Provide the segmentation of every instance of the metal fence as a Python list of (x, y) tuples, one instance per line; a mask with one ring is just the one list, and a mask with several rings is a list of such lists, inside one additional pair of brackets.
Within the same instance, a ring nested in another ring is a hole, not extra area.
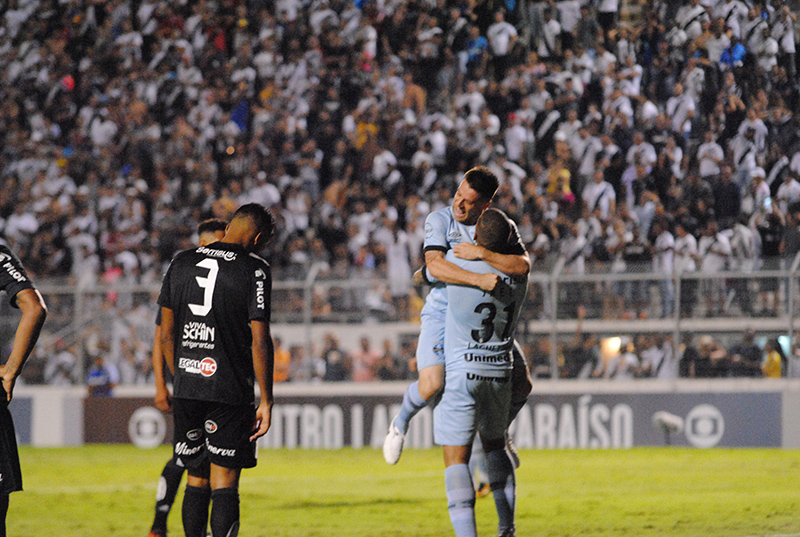
[[(798, 257), (791, 262), (777, 263), (746, 272), (655, 274), (646, 266), (629, 265), (624, 272), (614, 272), (610, 264), (593, 264), (582, 274), (569, 274), (560, 258), (536, 263), (548, 270), (531, 273), (528, 294), (517, 336), (526, 346), (539, 378), (570, 377), (564, 354), (582, 338), (635, 337), (641, 335), (660, 335), (671, 342), (677, 354), (686, 334), (711, 335), (726, 346), (735, 343), (747, 327), (756, 330), (761, 338), (782, 336), (782, 341), (793, 342), (800, 302)], [(38, 281), (50, 312), (43, 337), (25, 375), (30, 382), (45, 382), (47, 362), (65, 349), (78, 358), (70, 379), (79, 383), (96, 356), (110, 356), (120, 367), (127, 382), (142, 383), (147, 380), (159, 282), (140, 284), (119, 280), (114, 283), (79, 287), (64, 281)], [(273, 324), (302, 327), (305, 352), (308, 368), (315, 343), (311, 327), (327, 326), (380, 325), (381, 334), (408, 336), (408, 322), (417, 320), (427, 289), (367, 275), (341, 279), (328, 279), (318, 267), (310, 267), (303, 279), (274, 281), (272, 300)], [(18, 316), (5, 300), (0, 305), (0, 341), (10, 346)]]

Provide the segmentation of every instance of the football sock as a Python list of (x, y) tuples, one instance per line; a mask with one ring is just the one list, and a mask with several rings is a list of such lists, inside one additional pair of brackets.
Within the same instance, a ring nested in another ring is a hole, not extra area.
[(506, 529), (514, 526), (515, 492), (515, 478), (513, 465), (508, 455), (504, 449), (497, 449), (486, 454), (489, 481), (498, 515), (498, 533), (502, 534)]
[(152, 531), (166, 533), (168, 516), (177, 494), (185, 467), (178, 466), (172, 458), (165, 466), (160, 477), (157, 491), (155, 515), (152, 527)]
[(9, 505), (9, 494), (0, 493), (0, 537), (6, 537), (6, 517)]
[(182, 514), (185, 537), (205, 537), (208, 522), (209, 504), (211, 497), (211, 493), (210, 489), (202, 487), (196, 487), (187, 485), (184, 496), (182, 507)]
[(408, 386), (404, 394), (402, 405), (397, 417), (394, 422), (395, 427), (404, 433), (407, 432), (410, 420), (422, 409), (427, 405), (427, 401), (422, 398), (419, 393), (419, 383), (416, 381)]
[(238, 536), (240, 513), (240, 506), (238, 489), (234, 488), (222, 488), (211, 491), (211, 495), (212, 503), (210, 524), (212, 537), (234, 537)]
[(445, 485), (448, 504), (449, 515), (456, 537), (477, 537), (474, 507), (475, 503), (475, 492), (467, 464), (458, 464), (445, 468)]

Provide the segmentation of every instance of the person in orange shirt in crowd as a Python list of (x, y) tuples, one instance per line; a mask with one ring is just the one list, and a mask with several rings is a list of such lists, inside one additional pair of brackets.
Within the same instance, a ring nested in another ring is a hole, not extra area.
[(287, 348), (282, 345), (282, 340), (278, 337), (274, 337), (274, 367), (273, 378), (274, 382), (285, 382), (289, 380), (291, 375), (291, 354)]

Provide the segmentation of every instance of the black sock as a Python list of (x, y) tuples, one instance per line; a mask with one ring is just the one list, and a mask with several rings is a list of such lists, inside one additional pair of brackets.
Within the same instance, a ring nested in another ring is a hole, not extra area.
[(235, 537), (238, 535), (240, 514), (239, 505), (239, 496), (238, 489), (234, 488), (220, 488), (212, 491), (211, 496), (212, 500), (211, 519), (211, 529), (213, 537)]
[(172, 458), (165, 466), (162, 472), (158, 486), (154, 519), (151, 530), (155, 532), (166, 533), (168, 516), (177, 494), (185, 467), (178, 466)]
[(4, 493), (0, 493), (0, 537), (6, 537), (6, 517), (9, 505), (9, 494)]
[(205, 537), (209, 513), (209, 504), (211, 496), (211, 491), (207, 488), (191, 486), (187, 485), (182, 506), (182, 514), (185, 537)]

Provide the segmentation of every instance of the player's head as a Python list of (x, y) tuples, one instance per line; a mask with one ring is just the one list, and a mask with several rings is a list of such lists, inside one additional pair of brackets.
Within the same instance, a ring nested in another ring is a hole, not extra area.
[(495, 208), (488, 208), (482, 213), (477, 222), (475, 233), (475, 238), (478, 244), (491, 251), (501, 253), (506, 250), (511, 241), (512, 231), (512, 227), (510, 222), (506, 215), (500, 210)]
[(198, 243), (199, 246), (206, 246), (214, 242), (221, 240), (224, 236), (227, 224), (223, 219), (212, 218), (200, 222), (197, 227)]
[(248, 250), (254, 251), (266, 244), (272, 236), (274, 231), (274, 218), (264, 206), (256, 203), (244, 204), (237, 209), (226, 229), (225, 241), (240, 244)]
[(479, 166), (467, 171), (455, 194), (453, 205), (454, 218), (457, 222), (467, 225), (474, 225), (483, 211), (488, 207), (499, 185), (499, 181), (495, 174), (485, 167)]

